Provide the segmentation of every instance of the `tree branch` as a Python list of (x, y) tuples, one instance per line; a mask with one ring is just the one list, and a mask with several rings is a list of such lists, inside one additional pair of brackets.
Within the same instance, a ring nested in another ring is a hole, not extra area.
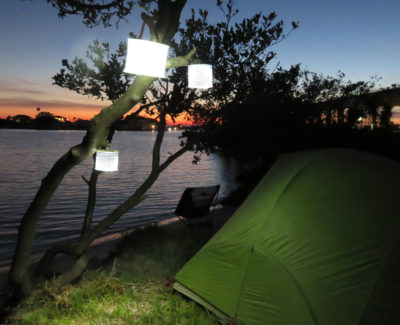
[(86, 177), (82, 175), (81, 178), (83, 179), (85, 183), (89, 185), (89, 179), (88, 181)]
[(87, 206), (86, 208), (84, 221), (82, 227), (81, 233), (81, 237), (83, 237), (91, 227), (96, 203), (97, 195), (97, 182), (98, 178), (101, 173), (101, 171), (96, 170), (93, 166), (90, 179), (88, 183), (89, 188), (88, 189), (88, 195)]
[(164, 86), (163, 82), (159, 79), (158, 78), (158, 83), (161, 88), (166, 92), (168, 92), (168, 90), (166, 86)]
[(166, 69), (169, 69), (175, 67), (187, 66), (192, 63), (198, 63), (193, 60), (193, 57), (196, 53), (197, 49), (195, 48), (188, 53), (188, 54), (184, 56), (176, 57), (172, 58), (168, 58), (166, 66)]
[(178, 158), (183, 154), (190, 149), (190, 145), (186, 145), (176, 152), (168, 157), (159, 167), (159, 173), (160, 173), (169, 166), (172, 162)]
[(153, 39), (155, 38), (158, 43), (160, 40), (155, 26), (153, 20), (153, 18), (149, 16), (145, 13), (142, 13), (141, 16), (142, 19), (147, 26), (148, 24), (148, 26), (150, 30), (150, 38)]
[(163, 137), (165, 130), (165, 114), (160, 114), (160, 124), (153, 150), (153, 156), (152, 169), (148, 177), (136, 191), (124, 202), (115, 209), (100, 222), (86, 233), (83, 237), (81, 237), (76, 247), (76, 254), (79, 255), (83, 253), (94, 239), (98, 237), (103, 231), (107, 229), (120, 218), (123, 214), (137, 205), (146, 197), (144, 195), (157, 179), (160, 173), (159, 165), (160, 157), (160, 150)]
[(58, 15), (63, 18), (67, 15), (80, 15), (84, 18), (83, 23), (90, 27), (97, 26), (101, 21), (105, 27), (111, 26), (110, 21), (113, 15), (118, 17), (117, 25), (119, 20), (130, 14), (133, 7), (133, 1), (119, 0), (114, 0), (107, 3), (103, 0), (90, 0), (88, 3), (84, 0), (47, 0), (52, 6), (58, 8)]
[(65, 5), (61, 4), (61, 0), (48, 0), (48, 2), (50, 2), (54, 4), (57, 4), (64, 9), (66, 13), (71, 14), (75, 14), (81, 10), (83, 9), (88, 10), (94, 10), (98, 11), (107, 10), (121, 5), (121, 1), (113, 1), (107, 4), (98, 4), (100, 3), (89, 4), (82, 1), (70, 0), (68, 1), (68, 5), (72, 8), (76, 8), (74, 9), (69, 9), (71, 10), (66, 9), (67, 2)]

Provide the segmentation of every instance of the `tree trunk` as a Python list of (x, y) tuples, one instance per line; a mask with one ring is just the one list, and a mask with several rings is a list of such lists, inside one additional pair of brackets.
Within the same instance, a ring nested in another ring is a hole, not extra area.
[[(122, 117), (143, 98), (155, 78), (138, 75), (135, 81), (125, 94), (118, 99), (111, 105), (103, 110), (93, 118), (86, 134), (83, 139), (82, 143), (72, 148), (56, 162), (54, 166), (43, 180), (37, 193), (22, 219), (19, 229), (16, 248), (9, 274), (9, 284), (13, 295), (20, 297), (28, 295), (31, 291), (31, 283), (27, 270), (32, 247), (36, 231), (36, 226), (40, 216), (46, 207), (52, 196), (66, 174), (75, 166), (94, 154), (96, 150), (106, 145), (110, 126)], [(157, 33), (161, 43), (169, 44), (178, 29), (181, 12), (187, 0), (159, 0), (157, 13), (155, 30), (151, 30), (151, 37), (154, 41)], [(78, 250), (83, 252), (88, 245), (86, 237), (92, 240), (93, 236), (98, 233), (99, 228), (95, 228), (82, 238)], [(134, 199), (122, 207), (117, 211), (123, 211), (141, 198), (134, 194)], [(80, 260), (75, 270), (79, 270), (84, 263)], [(109, 224), (107, 217), (104, 224)]]
[(112, 123), (119, 119), (141, 100), (152, 83), (156, 79), (150, 77), (138, 76), (134, 83), (123, 96), (110, 106), (104, 109), (92, 120), (89, 128), (81, 144), (72, 148), (56, 162), (47, 175), (42, 181), (41, 185), (34, 199), (23, 217), (19, 228), (16, 248), (9, 276), (9, 283), (16, 296), (25, 296), (29, 294), (31, 290), (31, 282), (28, 276), (27, 269), (34, 239), (36, 231), (36, 226), (40, 216), (46, 207), (52, 196), (66, 174), (75, 166), (94, 154), (97, 148), (101, 148), (106, 144), (106, 140), (108, 133), (108, 129)]

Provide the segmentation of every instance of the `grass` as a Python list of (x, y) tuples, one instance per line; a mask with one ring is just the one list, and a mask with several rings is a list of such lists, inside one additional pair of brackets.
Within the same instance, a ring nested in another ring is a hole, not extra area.
[(18, 306), (8, 320), (10, 324), (161, 324), (218, 324), (217, 320), (203, 308), (162, 283), (174, 276), (177, 272), (206, 242), (214, 234), (211, 229), (203, 227), (188, 227), (173, 229), (167, 229), (163, 227), (155, 227), (138, 231), (123, 239), (117, 251), (109, 261), (97, 269), (86, 271), (78, 283), (60, 288), (51, 287), (46, 283), (36, 290), (33, 295)]

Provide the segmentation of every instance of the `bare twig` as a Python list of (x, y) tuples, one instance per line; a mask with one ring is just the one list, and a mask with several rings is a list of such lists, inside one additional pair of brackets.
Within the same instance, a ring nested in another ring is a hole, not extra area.
[(81, 177), (85, 182), (85, 183), (89, 185), (89, 179), (88, 181), (86, 177), (82, 175)]

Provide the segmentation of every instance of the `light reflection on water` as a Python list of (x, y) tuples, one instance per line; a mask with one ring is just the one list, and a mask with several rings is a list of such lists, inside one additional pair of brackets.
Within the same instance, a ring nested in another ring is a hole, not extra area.
[[(79, 143), (84, 135), (83, 131), (2, 130), (0, 136), (0, 268), (9, 264), (14, 248), (19, 221), (33, 198), (43, 178), (57, 159), (72, 146)], [(107, 233), (125, 229), (134, 225), (171, 216), (185, 187), (203, 186), (221, 184), (220, 196), (226, 196), (237, 185), (234, 180), (235, 166), (217, 155), (204, 156), (198, 165), (191, 164), (193, 153), (187, 152), (173, 163), (162, 173), (156, 183), (147, 194), (147, 199), (123, 216)], [(156, 134), (151, 132), (117, 132), (114, 137), (113, 148), (119, 150), (119, 172), (104, 173), (99, 177), (97, 201), (94, 220), (101, 220), (104, 216), (129, 197), (147, 176), (150, 170), (152, 147)], [(87, 186), (81, 178), (81, 174), (89, 179), (93, 161), (89, 159), (70, 171), (57, 190), (38, 224), (34, 253), (41, 252), (55, 240), (75, 237), (79, 232), (86, 206), (87, 194)], [(168, 152), (175, 152), (179, 147), (178, 132), (166, 132), (162, 149), (162, 161), (168, 156)]]

